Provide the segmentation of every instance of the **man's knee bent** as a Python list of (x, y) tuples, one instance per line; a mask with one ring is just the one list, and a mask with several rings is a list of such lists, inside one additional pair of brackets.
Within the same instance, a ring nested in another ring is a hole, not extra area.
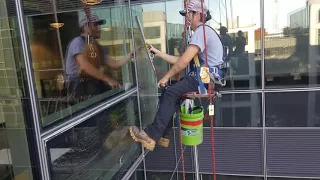
[(182, 95), (181, 93), (173, 88), (168, 88), (163, 94), (163, 98), (170, 101), (175, 102), (177, 102), (180, 98)]

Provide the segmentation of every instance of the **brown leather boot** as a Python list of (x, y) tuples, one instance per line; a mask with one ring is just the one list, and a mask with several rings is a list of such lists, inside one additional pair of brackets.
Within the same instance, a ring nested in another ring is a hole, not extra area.
[(161, 137), (161, 138), (158, 142), (157, 144), (159, 145), (167, 148), (169, 145), (170, 139), (165, 137)]
[(152, 151), (154, 150), (156, 142), (145, 133), (145, 131), (141, 130), (141, 131), (135, 126), (131, 126), (129, 129), (131, 137), (137, 142), (140, 142), (143, 146), (144, 147), (149, 150)]

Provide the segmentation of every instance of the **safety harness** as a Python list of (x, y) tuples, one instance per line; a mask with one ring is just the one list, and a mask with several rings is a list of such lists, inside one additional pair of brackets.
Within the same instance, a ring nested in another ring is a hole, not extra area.
[[(192, 76), (196, 76), (199, 83), (198, 90), (200, 94), (207, 94), (207, 89), (205, 88), (205, 84), (209, 84), (211, 80), (214, 86), (215, 85), (217, 84), (221, 86), (225, 86), (226, 84), (225, 75), (226, 77), (227, 69), (229, 68), (229, 64), (226, 60), (226, 55), (224, 52), (223, 57), (223, 59), (224, 63), (214, 67), (208, 67), (210, 66), (205, 67), (201, 66), (198, 55), (195, 56), (193, 60), (196, 67), (196, 71), (190, 72), (189, 75)], [(223, 48), (224, 49), (223, 43), (220, 37), (213, 28), (207, 25), (204, 26), (206, 26), (213, 30), (219, 38)], [(201, 26), (203, 25), (199, 25), (198, 28)]]

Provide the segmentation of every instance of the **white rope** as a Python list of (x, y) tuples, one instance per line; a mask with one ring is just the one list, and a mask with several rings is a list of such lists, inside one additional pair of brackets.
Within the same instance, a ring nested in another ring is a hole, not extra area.
[[(184, 154), (184, 149), (185, 151), (186, 145), (183, 149), (183, 153), (181, 154), (179, 159), (174, 170), (170, 179), (171, 180), (173, 179), (171, 178), (173, 178), (175, 173), (177, 169), (179, 164), (182, 157), (182, 154)], [(181, 145), (182, 145), (182, 144), (181, 143)]]

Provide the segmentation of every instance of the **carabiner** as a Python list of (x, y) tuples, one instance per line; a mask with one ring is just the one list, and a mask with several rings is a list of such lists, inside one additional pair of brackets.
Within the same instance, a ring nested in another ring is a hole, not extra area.
[(90, 54), (91, 59), (92, 58), (96, 58), (97, 54), (98, 53), (92, 52)]

